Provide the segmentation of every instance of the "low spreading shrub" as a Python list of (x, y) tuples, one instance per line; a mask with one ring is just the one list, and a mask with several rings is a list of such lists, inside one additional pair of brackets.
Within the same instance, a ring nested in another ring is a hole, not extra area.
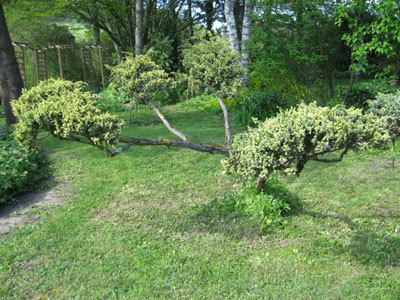
[(38, 181), (45, 176), (44, 171), (40, 168), (43, 161), (43, 157), (36, 152), (29, 152), (13, 140), (8, 139), (5, 141), (0, 141), (0, 203), (6, 202), (16, 195), (29, 190), (36, 185)]
[[(318, 106), (314, 103), (307, 105), (303, 103), (296, 108), (280, 112), (277, 116), (258, 123), (256, 128), (251, 128), (246, 132), (236, 135), (231, 148), (229, 157), (222, 161), (225, 170), (229, 173), (236, 173), (245, 180), (256, 181), (259, 188), (263, 188), (263, 182), (277, 171), (281, 171), (285, 174), (294, 174), (299, 175), (308, 161), (313, 160), (325, 162), (331, 162), (340, 161), (347, 151), (353, 149), (363, 149), (374, 146), (385, 145), (389, 137), (384, 122), (378, 117), (371, 114), (363, 114), (360, 109), (337, 107), (330, 108)], [(342, 150), (338, 158), (327, 160), (322, 155)]]
[(106, 113), (102, 113), (96, 106), (98, 102), (98, 96), (84, 90), (84, 84), (81, 82), (74, 83), (60, 79), (51, 79), (43, 81), (37, 86), (29, 90), (25, 90), (19, 99), (12, 102), (13, 108), (19, 122), (16, 126), (14, 134), (17, 141), (27, 149), (32, 149), (39, 131), (44, 130), (49, 132), (55, 137), (65, 140), (80, 141), (95, 146), (99, 148), (109, 155), (114, 146), (118, 143), (119, 136), (123, 123), (115, 116)]
[(230, 194), (223, 203), (231, 211), (235, 211), (240, 214), (243, 214), (256, 221), (260, 226), (261, 230), (262, 230), (269, 226), (281, 223), (283, 214), (290, 210), (289, 201), (289, 191), (282, 185), (277, 177), (271, 177), (266, 182), (264, 191), (257, 190), (256, 185), (251, 182), (246, 185), (244, 189), (238, 192)]
[[(214, 94), (203, 94), (177, 104), (177, 107), (185, 111), (204, 111), (216, 113), (222, 113), (222, 110), (217, 98)], [(230, 112), (236, 110), (236, 104), (237, 98), (230, 98), (223, 101)]]
[(353, 84), (352, 88), (349, 92), (349, 87), (344, 85), (338, 85), (336, 88), (336, 102), (345, 104), (347, 106), (353, 106), (359, 108), (366, 108), (368, 104), (367, 101), (376, 99), (377, 93), (382, 93), (387, 94), (396, 92), (396, 88), (390, 86), (386, 84), (377, 82), (359, 82)]
[(253, 118), (263, 121), (267, 118), (274, 117), (278, 113), (280, 109), (286, 109), (290, 107), (289, 103), (284, 101), (280, 93), (272, 91), (252, 90), (247, 90), (238, 98), (235, 104), (233, 115), (234, 119), (243, 125), (250, 126), (254, 126)]

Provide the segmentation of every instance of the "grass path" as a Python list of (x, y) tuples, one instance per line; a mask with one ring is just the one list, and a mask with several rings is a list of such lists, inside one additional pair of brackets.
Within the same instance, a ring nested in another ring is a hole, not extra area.
[[(400, 299), (400, 168), (390, 169), (390, 151), (372, 151), (349, 155), (341, 164), (327, 165), (319, 163), (309, 164), (299, 178), (285, 178), (296, 205), (281, 228), (275, 228), (263, 235), (244, 218), (220, 210), (213, 199), (221, 197), (238, 188), (233, 178), (221, 174), (220, 157), (181, 149), (168, 149), (164, 147), (132, 147), (129, 151), (111, 159), (106, 159), (100, 151), (83, 145), (58, 141), (44, 135), (39, 141), (50, 153), (53, 171), (58, 181), (67, 183), (73, 196), (61, 207), (55, 207), (40, 213), (40, 222), (25, 225), (15, 232), (0, 239), (0, 299), (269, 299)], [(221, 143), (224, 138), (221, 118), (211, 114), (177, 114), (172, 110), (167, 114), (175, 127), (184, 131), (191, 138), (212, 143)], [(162, 124), (126, 129), (139, 137), (163, 137), (170, 136)]]

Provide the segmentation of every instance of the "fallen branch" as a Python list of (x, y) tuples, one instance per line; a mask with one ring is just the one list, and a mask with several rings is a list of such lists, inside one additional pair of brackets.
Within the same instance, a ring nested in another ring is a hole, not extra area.
[(136, 145), (140, 145), (144, 146), (149, 145), (159, 146), (178, 147), (190, 149), (195, 151), (204, 152), (212, 154), (218, 154), (228, 156), (229, 152), (227, 148), (217, 145), (211, 145), (198, 143), (187, 140), (188, 141), (179, 141), (168, 139), (140, 139), (128, 137), (121, 137), (120, 141), (127, 144), (123, 146), (111, 153), (111, 156), (115, 156), (127, 149), (131, 146)]

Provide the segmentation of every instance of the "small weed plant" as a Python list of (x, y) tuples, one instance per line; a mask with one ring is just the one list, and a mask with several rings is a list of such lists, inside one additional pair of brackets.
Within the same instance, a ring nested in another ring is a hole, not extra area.
[(235, 211), (240, 214), (242, 214), (257, 222), (262, 230), (274, 225), (280, 225), (282, 222), (282, 217), (284, 213), (290, 210), (289, 201), (289, 192), (280, 182), (279, 177), (270, 177), (266, 183), (264, 190), (259, 191), (256, 187), (255, 183), (250, 182), (245, 185), (245, 188), (238, 192), (230, 194), (225, 200), (225, 204), (230, 211)]

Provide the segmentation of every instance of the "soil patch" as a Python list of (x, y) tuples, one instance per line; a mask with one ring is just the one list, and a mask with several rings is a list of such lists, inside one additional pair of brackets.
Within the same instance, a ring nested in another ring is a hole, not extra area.
[(0, 206), (0, 237), (14, 229), (15, 227), (25, 223), (37, 221), (39, 217), (34, 214), (30, 214), (28, 213), (34, 209), (39, 209), (55, 205), (62, 205), (67, 197), (66, 198), (67, 185), (58, 185), (50, 190), (33, 193), (26, 193), (16, 197), (16, 201), (13, 203), (5, 204)]

